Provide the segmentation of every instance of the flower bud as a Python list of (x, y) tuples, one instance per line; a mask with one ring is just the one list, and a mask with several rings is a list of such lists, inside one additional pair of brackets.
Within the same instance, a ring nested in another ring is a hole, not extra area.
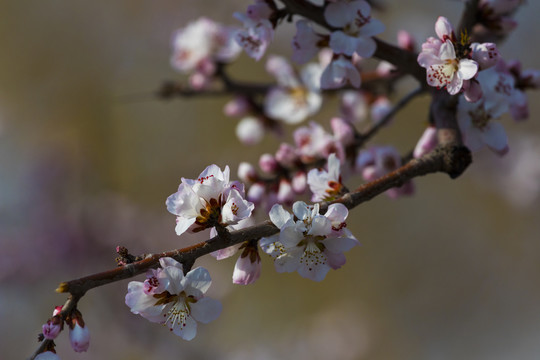
[(42, 332), (45, 338), (46, 339), (50, 340), (54, 340), (58, 335), (62, 329), (63, 327), (63, 322), (60, 316), (53, 316), (52, 318), (47, 321), (47, 323), (42, 326)]
[(279, 185), (279, 189), (277, 194), (277, 198), (278, 202), (283, 203), (292, 203), (294, 200), (294, 194), (290, 181), (286, 179), (281, 179)]
[(266, 189), (263, 183), (258, 182), (251, 185), (251, 186), (247, 192), (247, 196), (246, 197), (248, 201), (252, 202), (257, 205), (259, 205), (262, 201), (265, 195), (266, 191)]
[(258, 177), (257, 173), (254, 166), (251, 164), (247, 162), (242, 162), (239, 164), (238, 171), (238, 177), (242, 182), (247, 183), (251, 183), (257, 181)]
[(275, 158), (277, 162), (283, 166), (288, 167), (292, 167), (297, 160), (298, 162), (298, 157), (296, 153), (296, 149), (292, 145), (285, 143), (281, 143), (279, 148), (276, 152)]
[(274, 156), (270, 155), (272, 154), (264, 153), (266, 154), (262, 154), (259, 160), (259, 166), (264, 172), (269, 173), (271, 174), (276, 172), (279, 166)]
[(70, 330), (69, 336), (71, 345), (74, 351), (79, 352), (86, 352), (89, 346), (90, 336), (88, 328), (86, 327), (81, 314), (78, 310), (74, 310), (71, 315), (68, 323)]
[(264, 127), (260, 120), (254, 117), (244, 117), (237, 125), (236, 130), (236, 134), (238, 138), (243, 144), (248, 145), (254, 145), (260, 142), (264, 135)]
[(238, 117), (242, 116), (246, 114), (249, 108), (249, 104), (245, 98), (243, 97), (236, 97), (225, 104), (224, 109), (224, 113), (226, 116), (233, 117)]
[(292, 190), (298, 194), (304, 193), (307, 187), (307, 177), (305, 172), (303, 171), (297, 171), (293, 177), (292, 182)]
[(232, 279), (234, 284), (248, 285), (256, 281), (260, 276), (262, 266), (259, 254), (257, 248), (253, 246), (249, 245), (244, 249), (241, 255), (236, 262), (234, 270)]

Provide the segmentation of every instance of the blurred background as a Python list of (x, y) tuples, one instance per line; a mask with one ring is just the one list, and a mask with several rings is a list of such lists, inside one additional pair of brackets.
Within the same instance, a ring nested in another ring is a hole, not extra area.
[[(64, 1), (0, 0), (0, 47), (0, 310), (0, 359), (27, 358), (38, 347), (37, 336), (55, 306), (63, 304), (66, 296), (54, 293), (58, 283), (114, 267), (115, 247), (122, 244), (135, 254), (172, 250), (203, 239), (204, 235), (177, 237), (174, 232), (175, 219), (164, 207), (165, 198), (176, 191), (181, 177), (194, 178), (209, 164), (229, 165), (234, 175), (239, 161), (256, 162), (262, 152), (274, 152), (282, 140), (269, 135), (261, 144), (247, 149), (234, 137), (236, 120), (224, 117), (222, 107), (229, 98), (196, 98), (159, 101), (150, 95), (165, 80), (184, 80), (169, 67), (171, 33), (203, 15), (226, 24), (238, 24), (231, 13), (245, 10), (250, 1), (171, 0)], [(475, 155), (473, 166), (456, 182), (441, 174), (415, 180), (417, 195), (395, 201), (382, 195), (352, 211), (348, 225), (363, 245), (347, 253), (348, 264), (318, 284), (294, 274), (277, 274), (269, 257), (263, 256), (263, 275), (253, 286), (238, 286), (230, 283), (235, 257), (218, 262), (207, 256), (196, 263), (208, 268), (214, 281), (209, 295), (223, 301), (224, 311), (216, 322), (199, 326), (198, 336), (191, 342), (182, 341), (164, 328), (132, 314), (124, 303), (128, 280), (89, 291), (79, 305), (92, 334), (88, 353), (76, 354), (71, 349), (66, 331), (55, 341), (61, 359), (528, 359), (540, 358), (540, 169), (540, 94), (528, 92), (531, 119), (517, 125), (508, 117), (502, 118), (510, 137), (510, 153), (502, 159), (486, 150)], [(457, 25), (463, 4), (459, 1), (386, 1), (388, 12), (374, 14), (388, 26), (381, 37), (393, 43), (398, 29), (408, 29), (420, 42), (434, 34), (434, 21), (443, 14)], [(537, 18), (540, 2), (530, 1), (515, 15), (520, 25), (500, 48), (505, 59), (520, 58), (525, 68), (540, 67)], [(395, 124), (374, 140), (374, 144), (393, 143), (404, 153), (414, 146), (426, 123), (428, 97), (416, 99), (395, 118)], [(243, 54), (230, 71), (240, 79), (267, 80), (263, 62), (257, 63)], [(289, 55), (293, 26), (280, 28), (268, 52)], [(331, 105), (315, 117), (324, 124), (338, 111)], [(411, 80), (401, 85), (401, 95), (416, 86)]]

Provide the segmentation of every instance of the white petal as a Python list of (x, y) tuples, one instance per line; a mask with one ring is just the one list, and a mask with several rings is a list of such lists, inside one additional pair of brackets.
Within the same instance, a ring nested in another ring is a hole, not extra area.
[(298, 272), (302, 277), (310, 279), (318, 282), (323, 280), (330, 269), (327, 263), (316, 263), (318, 264), (303, 265), (298, 268)]
[(357, 38), (348, 35), (341, 31), (334, 31), (330, 36), (330, 40), (329, 45), (335, 54), (344, 54), (350, 56), (356, 51), (357, 45)]
[(467, 59), (461, 59), (459, 65), (459, 70), (458, 70), (464, 80), (468, 80), (474, 77), (476, 74), (478, 70), (478, 65), (475, 61)]
[(354, 40), (354, 49), (357, 55), (366, 58), (370, 57), (375, 53), (376, 49), (376, 42), (370, 37), (359, 37)]
[(286, 253), (276, 258), (274, 262), (275, 267), (276, 271), (280, 273), (287, 272), (294, 272), (299, 268), (300, 264), (300, 258), (302, 254), (302, 250), (298, 248), (299, 249), (293, 249)]
[(320, 236), (326, 236), (331, 233), (332, 229), (332, 225), (329, 219), (322, 215), (318, 215), (313, 218), (311, 225), (311, 227), (308, 233), (309, 235)]
[(340, 203), (336, 203), (330, 205), (325, 215), (332, 223), (332, 225), (338, 226), (340, 224), (344, 222), (348, 215), (348, 210), (346, 206)]
[(211, 278), (209, 273), (206, 269), (201, 267), (197, 267), (186, 274), (185, 279), (185, 288), (186, 294), (195, 296), (195, 298), (198, 298), (208, 290), (211, 284)]
[(180, 217), (177, 217), (175, 231), (177, 235), (181, 235), (182, 234), (187, 230), (188, 230), (190, 226), (194, 224), (196, 220), (196, 217), (186, 218), (182, 217), (178, 216)]
[(324, 15), (325, 19), (331, 26), (336, 27), (342, 27), (346, 25), (352, 21), (355, 16), (355, 12), (351, 12), (349, 4), (343, 1), (331, 3), (325, 8)]
[(202, 323), (208, 323), (218, 318), (222, 311), (222, 304), (217, 300), (205, 297), (205, 298), (200, 299), (195, 303), (191, 304), (191, 316), (196, 320)]
[(269, 213), (270, 220), (272, 221), (275, 226), (281, 229), (289, 220), (292, 220), (292, 214), (285, 210), (282, 205), (276, 204), (274, 204)]
[(304, 238), (303, 233), (305, 227), (301, 224), (295, 224), (291, 222), (292, 224), (288, 226), (287, 225), (282, 228), (279, 237), (279, 242), (286, 248), (292, 248), (297, 246), (300, 241)]
[(490, 121), (483, 130), (484, 130), (480, 135), (485, 144), (491, 149), (500, 155), (504, 155), (508, 150), (508, 141), (506, 133), (502, 124), (496, 121)]
[(353, 238), (339, 237), (330, 237), (322, 241), (322, 242), (329, 251), (333, 253), (340, 253), (348, 251), (359, 244), (358, 240)]
[(304, 220), (310, 216), (312, 211), (305, 202), (301, 201), (296, 201), (293, 205), (293, 212), (296, 217), (300, 220)]
[(185, 326), (182, 326), (182, 324), (175, 325), (172, 329), (174, 334), (179, 336), (185, 340), (189, 341), (193, 339), (196, 335), (197, 331), (197, 324), (195, 320), (190, 316), (187, 316), (185, 320)]
[(163, 274), (166, 275), (170, 282), (167, 290), (172, 294), (178, 294), (184, 290), (184, 286), (185, 281), (183, 271), (177, 267), (169, 266), (163, 269)]
[(455, 59), (456, 57), (454, 46), (450, 40), (446, 40), (441, 46), (440, 50), (439, 51), (439, 58), (444, 61), (444, 60), (448, 60)]

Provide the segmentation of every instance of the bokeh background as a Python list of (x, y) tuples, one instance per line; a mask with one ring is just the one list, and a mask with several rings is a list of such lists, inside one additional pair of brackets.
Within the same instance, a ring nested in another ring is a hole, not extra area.
[[(221, 114), (226, 98), (195, 98), (163, 102), (150, 95), (166, 79), (184, 79), (169, 67), (170, 37), (174, 30), (203, 15), (227, 24), (236, 24), (231, 12), (244, 11), (249, 1), (171, 0), (64, 1), (0, 0), (0, 230), (0, 359), (26, 359), (38, 345), (37, 336), (55, 305), (63, 304), (65, 296), (54, 293), (57, 283), (114, 267), (115, 246), (124, 245), (136, 254), (174, 249), (204, 238), (185, 235), (179, 239), (174, 232), (174, 217), (165, 210), (165, 197), (175, 192), (181, 177), (194, 178), (209, 164), (230, 165), (234, 174), (239, 161), (256, 162), (260, 153), (274, 151), (282, 139), (269, 136), (257, 147), (243, 148), (234, 137), (236, 121)], [(198, 335), (191, 343), (179, 339), (160, 326), (133, 315), (123, 303), (128, 280), (90, 291), (79, 304), (93, 339), (88, 353), (76, 354), (70, 348), (66, 331), (55, 341), (61, 359), (533, 359), (540, 358), (540, 156), (539, 93), (529, 95), (531, 119), (516, 125), (508, 116), (502, 119), (509, 132), (511, 152), (503, 160), (485, 150), (475, 156), (473, 166), (456, 182), (440, 174), (416, 180), (417, 195), (395, 201), (381, 196), (352, 211), (348, 225), (363, 245), (347, 253), (348, 264), (317, 284), (296, 274), (276, 274), (269, 257), (263, 257), (263, 276), (254, 286), (235, 286), (230, 281), (235, 259), (218, 262), (208, 256), (197, 262), (209, 269), (214, 281), (209, 294), (223, 301), (224, 310), (218, 321), (200, 326)], [(388, 12), (375, 14), (388, 26), (382, 38), (394, 42), (396, 30), (407, 29), (420, 41), (434, 34), (433, 25), (438, 15), (445, 15), (456, 25), (463, 5), (461, 1), (386, 1)], [(521, 25), (500, 48), (505, 59), (520, 58), (525, 68), (540, 67), (537, 18), (540, 2), (530, 0), (515, 16)], [(404, 153), (415, 144), (426, 123), (428, 98), (419, 98), (396, 117), (394, 125), (373, 141), (378, 144), (393, 143)], [(265, 80), (264, 65), (242, 55), (231, 71), (237, 78)], [(269, 53), (290, 54), (291, 25), (280, 28)], [(332, 104), (315, 118), (324, 123), (337, 112)], [(415, 86), (411, 80), (400, 87), (401, 94)]]

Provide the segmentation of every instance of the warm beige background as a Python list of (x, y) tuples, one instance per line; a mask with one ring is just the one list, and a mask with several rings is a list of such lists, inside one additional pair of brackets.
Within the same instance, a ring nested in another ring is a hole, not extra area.
[[(112, 267), (115, 245), (125, 245), (135, 253), (173, 249), (198, 239), (188, 236), (178, 238), (174, 233), (174, 217), (166, 212), (163, 201), (175, 191), (181, 176), (193, 178), (209, 163), (235, 166), (242, 160), (255, 161), (261, 152), (275, 150), (279, 140), (268, 137), (263, 144), (246, 150), (233, 138), (235, 121), (222, 116), (221, 108), (226, 99), (196, 99), (162, 102), (143, 97), (135, 101), (127, 95), (152, 92), (164, 79), (181, 79), (168, 65), (170, 33), (201, 14), (233, 25), (232, 11), (244, 11), (248, 1), (75, 1), (1, 0), (0, 5), (0, 249), (0, 359), (23, 359), (37, 347), (36, 337), (54, 305), (62, 304), (65, 297), (52, 292), (59, 282)], [(89, 352), (78, 355), (70, 350), (66, 332), (56, 341), (61, 359), (417, 359), (534, 359), (540, 357), (540, 288), (539, 199), (534, 191), (515, 201), (521, 190), (511, 180), (513, 159), (519, 158), (522, 137), (537, 143), (530, 158), (539, 163), (539, 93), (530, 93), (531, 120), (518, 125), (503, 119), (510, 132), (511, 155), (502, 161), (487, 151), (476, 156), (474, 167), (456, 182), (440, 174), (417, 180), (418, 195), (394, 202), (382, 196), (352, 212), (349, 225), (363, 245), (347, 254), (348, 264), (341, 270), (330, 273), (325, 281), (316, 284), (293, 274), (276, 274), (269, 258), (264, 257), (263, 277), (253, 286), (242, 287), (229, 284), (235, 259), (218, 263), (210, 258), (201, 259), (215, 280), (210, 293), (224, 302), (224, 312), (216, 322), (201, 326), (196, 340), (187, 343), (168, 333), (166, 329), (131, 314), (123, 302), (127, 281), (91, 291), (79, 305), (93, 336)], [(435, 17), (444, 14), (456, 24), (463, 3), (441, 0), (387, 2), (390, 12), (379, 16), (389, 27), (383, 37), (393, 41), (396, 29), (408, 29), (421, 40), (433, 33)], [(539, 65), (537, 16), (540, 4), (531, 0), (516, 14), (521, 26), (501, 49), (506, 58), (522, 58), (525, 68)], [(376, 143), (394, 142), (404, 152), (414, 145), (425, 122), (427, 99), (418, 99), (396, 118), (396, 124)], [(243, 56), (233, 71), (242, 78), (264, 79), (263, 66)], [(270, 51), (288, 54), (292, 29), (281, 29)], [(336, 110), (331, 107), (317, 118), (325, 122)], [(540, 187), (539, 175), (527, 178), (533, 189)], [(403, 92), (415, 84), (403, 84)]]

